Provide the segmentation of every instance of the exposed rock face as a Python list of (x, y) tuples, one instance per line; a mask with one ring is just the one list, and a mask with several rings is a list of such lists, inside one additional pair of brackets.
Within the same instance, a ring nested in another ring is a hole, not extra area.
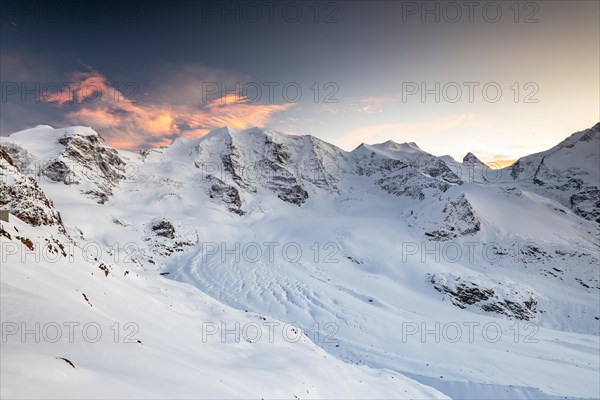
[(3, 147), (0, 147), (0, 207), (7, 210), (12, 214), (32, 226), (53, 226), (57, 228), (60, 233), (66, 234), (60, 214), (54, 207), (52, 201), (48, 199), (34, 178), (25, 176), (16, 168), (12, 159)]
[(260, 160), (261, 167), (261, 179), (269, 190), (276, 194), (278, 198), (289, 203), (300, 206), (307, 200), (309, 196), (307, 192), (300, 183), (299, 179), (286, 168), (291, 158), (291, 154), (288, 148), (284, 144), (274, 142), (271, 138), (266, 137), (265, 144), (267, 151), (266, 159)]
[(423, 173), (433, 178), (452, 184), (460, 185), (464, 183), (441, 159), (437, 158), (433, 158), (432, 160), (425, 164), (422, 168)]
[(41, 172), (52, 180), (63, 182), (67, 184), (78, 184), (84, 181), (92, 184), (96, 188), (84, 191), (84, 193), (94, 198), (101, 204), (105, 202), (112, 193), (112, 190), (124, 176), (124, 163), (118, 155), (117, 151), (113, 149), (98, 135), (91, 135), (85, 136), (76, 135), (64, 137), (57, 141), (65, 147), (56, 161), (50, 162), (48, 166)]
[[(224, 171), (230, 174), (233, 180), (238, 184), (244, 187), (250, 187), (242, 178), (244, 167), (239, 161), (239, 157), (236, 153), (234, 145), (231, 142), (231, 137), (229, 140), (227, 147), (227, 153), (221, 156), (221, 160)], [(242, 171), (241, 176), (237, 171)]]
[(155, 264), (154, 256), (167, 257), (177, 252), (182, 252), (187, 247), (194, 245), (194, 241), (189, 235), (178, 233), (173, 223), (166, 219), (162, 218), (163, 219), (152, 219), (147, 225), (150, 234), (144, 239), (149, 245), (149, 249), (151, 253), (147, 258), (151, 264)]
[(151, 228), (155, 235), (164, 237), (170, 239), (175, 239), (175, 230), (172, 224), (167, 220), (156, 221), (156, 222), (152, 224)]
[(574, 213), (586, 219), (595, 221), (600, 223), (600, 189), (594, 188), (586, 189), (571, 196), (570, 201), (570, 205)]
[(210, 198), (222, 201), (227, 206), (228, 210), (239, 215), (243, 215), (245, 212), (241, 209), (242, 205), (238, 190), (234, 187), (225, 183), (215, 176), (210, 175), (206, 178), (210, 183), (208, 194)]
[(54, 161), (47, 164), (46, 165), (43, 170), (43, 174), (48, 178), (53, 181), (62, 182), (69, 185), (72, 184), (78, 184), (79, 182), (75, 180), (72, 172), (68, 165), (63, 161)]
[[(205, 177), (211, 186), (208, 191), (210, 198), (224, 200), (229, 210), (239, 214), (241, 205), (240, 192), (255, 193), (259, 187), (267, 189), (283, 201), (300, 206), (310, 197), (304, 185), (309, 182), (325, 187), (330, 183), (321, 176), (302, 174), (303, 163), (292, 159), (296, 150), (303, 148), (304, 137), (277, 138), (283, 134), (258, 129), (251, 129), (242, 134), (233, 134), (226, 128), (212, 132), (210, 136), (195, 147), (195, 164), (199, 169), (208, 166), (218, 171)], [(295, 146), (293, 150), (290, 146)]]
[(425, 200), (427, 188), (433, 194), (439, 193), (447, 191), (450, 186), (448, 182), (441, 180), (433, 179), (423, 175), (417, 170), (411, 167), (407, 167), (402, 173), (377, 180), (375, 183), (388, 193), (398, 196), (405, 196), (420, 200)]
[(508, 318), (527, 321), (534, 320), (538, 310), (537, 307), (538, 303), (537, 296), (531, 291), (512, 285), (500, 291), (500, 286), (504, 286), (501, 282), (492, 283), (488, 286), (484, 286), (468, 279), (446, 274), (440, 275), (432, 274), (428, 274), (427, 279), (437, 291), (448, 296), (452, 304), (462, 309), (471, 308), (478, 309), (485, 312), (491, 312), (507, 316)]
[(439, 228), (431, 232), (427, 232), (424, 234), (434, 240), (442, 241), (452, 239), (461, 236), (471, 236), (480, 231), (480, 223), (470, 203), (463, 193), (455, 199), (450, 201), (444, 208), (442, 212), (444, 213), (445, 217)]
[(2, 159), (3, 160), (1, 165), (3, 165), (7, 164), (7, 166), (11, 167), (15, 167), (15, 165), (12, 159), (6, 150), (2, 147), (0, 147), (0, 159)]
[(374, 153), (366, 155), (363, 149), (361, 156), (356, 157), (356, 173), (361, 175), (381, 177), (374, 182), (387, 193), (399, 196), (404, 196), (424, 201), (428, 192), (433, 195), (445, 192), (453, 185), (462, 185), (462, 181), (447, 165), (443, 160), (423, 152), (414, 159), (407, 159), (403, 160), (384, 158)]
[(268, 187), (270, 190), (277, 194), (277, 197), (286, 202), (300, 206), (305, 203), (309, 196), (307, 192), (297, 181), (291, 174), (283, 173), (284, 170), (276, 171), (282, 174), (280, 175), (274, 175), (269, 182)]

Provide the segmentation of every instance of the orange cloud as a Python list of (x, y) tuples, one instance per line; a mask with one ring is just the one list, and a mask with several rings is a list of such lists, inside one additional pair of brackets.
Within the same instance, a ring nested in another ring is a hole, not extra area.
[(88, 102), (93, 103), (109, 96), (114, 96), (115, 100), (118, 100), (119, 91), (110, 86), (106, 77), (94, 71), (87, 72), (75, 72), (68, 75), (68, 82), (56, 83), (56, 91), (52, 90), (42, 93), (42, 100), (48, 102), (63, 105), (71, 102), (76, 103)]
[(177, 126), (174, 121), (173, 117), (169, 113), (163, 112), (155, 116), (151, 116), (149, 120), (142, 121), (141, 125), (144, 129), (144, 130), (153, 134), (157, 134), (173, 132), (178, 132), (179, 130)]
[(78, 108), (65, 114), (72, 123), (90, 126), (98, 130), (112, 147), (126, 149), (133, 149), (150, 146), (158, 146), (170, 143), (173, 138), (179, 136), (190, 138), (202, 136), (212, 129), (227, 126), (237, 129), (243, 129), (255, 126), (263, 126), (268, 123), (273, 114), (287, 109), (294, 104), (260, 104), (250, 102), (247, 98), (232, 94), (197, 107), (185, 104), (147, 104), (130, 99), (117, 89), (112, 87), (106, 77), (93, 70), (89, 72), (79, 72), (70, 75), (71, 84), (60, 92), (49, 95), (44, 100), (55, 104), (60, 107), (70, 106)]
[(190, 126), (193, 127), (198, 127), (202, 125), (208, 125), (213, 127), (226, 126), (231, 126), (232, 128), (241, 129), (254, 126), (261, 126), (270, 120), (272, 114), (288, 109), (292, 105), (291, 103), (279, 105), (275, 104), (265, 104), (249, 103), (246, 98), (242, 98), (236, 102), (231, 101), (223, 102), (218, 98), (209, 103), (204, 111), (196, 114)]

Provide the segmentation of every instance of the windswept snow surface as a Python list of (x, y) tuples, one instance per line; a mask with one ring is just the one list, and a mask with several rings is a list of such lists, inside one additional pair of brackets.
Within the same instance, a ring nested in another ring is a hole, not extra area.
[[(238, 132), (224, 127), (196, 140), (177, 139), (173, 144), (141, 154), (118, 151), (119, 162), (110, 157), (97, 161), (106, 173), (100, 190), (107, 196), (103, 204), (76, 185), (36, 176), (39, 186), (61, 214), (67, 236), (52, 226), (31, 226), (11, 215), (11, 223), (2, 222), (2, 315), (2, 395), (6, 397), (68, 397), (349, 398), (600, 398), (600, 294), (598, 231), (593, 202), (582, 201), (571, 207), (565, 196), (596, 188), (598, 154), (583, 146), (588, 162), (570, 161), (579, 145), (558, 147), (551, 155), (556, 160), (543, 188), (507, 169), (496, 172), (470, 159), (462, 163), (425, 153), (415, 143), (362, 145), (351, 153), (309, 136), (295, 136), (258, 128)], [(44, 165), (65, 153), (58, 140), (66, 134), (91, 135), (87, 128), (54, 129), (44, 126), (14, 134), (0, 143), (19, 159), (22, 172), (35, 161)], [(37, 258), (17, 236), (30, 239), (39, 250), (48, 238), (62, 242), (69, 253), (53, 262), (47, 254)], [(102, 330), (102, 338), (95, 344), (81, 333), (85, 323), (96, 323)], [(569, 170), (580, 177), (579, 188), (559, 189)], [(572, 137), (597, 142), (600, 125)], [(62, 339), (52, 344), (53, 322), (62, 325)], [(79, 322), (70, 344), (64, 322)], [(32, 328), (40, 322), (40, 342), (21, 328)], [(4, 175), (20, 176), (20, 172), (5, 164)], [(74, 165), (88, 157), (69, 158)], [(92, 152), (105, 145), (94, 141)]]

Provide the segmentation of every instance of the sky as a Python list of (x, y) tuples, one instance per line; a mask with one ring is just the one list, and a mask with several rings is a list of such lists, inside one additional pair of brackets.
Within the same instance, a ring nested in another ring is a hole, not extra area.
[(92, 126), (115, 148), (132, 150), (167, 145), (177, 137), (197, 138), (222, 125), (237, 129), (260, 126), (292, 134), (311, 134), (349, 151), (363, 143), (416, 142), (423, 150), (460, 159), (469, 151), (492, 165), (503, 166), (522, 156), (550, 148), (574, 132), (590, 127), (600, 120), (600, 1), (489, 1), (428, 2), (360, 0), (354, 1), (205, 1), (35, 2), (2, 0), (0, 10), (0, 69), (1, 91), (0, 135), (4, 135), (41, 124), (59, 127), (74, 125)]

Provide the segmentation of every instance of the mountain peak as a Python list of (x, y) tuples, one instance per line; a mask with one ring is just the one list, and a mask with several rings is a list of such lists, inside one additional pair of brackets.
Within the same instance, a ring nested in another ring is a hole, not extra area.
[(90, 127), (80, 126), (72, 126), (61, 128), (55, 128), (49, 125), (38, 125), (35, 127), (15, 132), (10, 135), (11, 139), (29, 138), (30, 139), (38, 138), (43, 139), (48, 139), (49, 137), (56, 138), (60, 138), (77, 136), (99, 136), (97, 132)]
[(38, 126), (13, 133), (6, 138), (5, 141), (25, 148), (31, 153), (39, 159), (49, 159), (57, 157), (65, 150), (65, 143), (75, 137), (79, 137), (89, 139), (99, 139), (103, 142), (99, 134), (90, 127), (78, 126), (74, 126), (62, 128), (54, 128), (48, 125), (38, 125)]
[(463, 163), (468, 164), (479, 164), (484, 165), (484, 163), (476, 157), (473, 153), (469, 152), (464, 156), (463, 161)]
[(407, 149), (416, 150), (421, 150), (418, 145), (414, 142), (407, 142), (399, 143), (392, 140), (385, 141), (384, 143), (372, 145), (377, 146), (389, 149), (396, 150), (409, 150)]
[(222, 126), (224, 127), (214, 129), (208, 132), (205, 136), (215, 136), (226, 135), (230, 135), (232, 131), (228, 126)]
[(392, 140), (386, 142), (372, 145), (363, 143), (350, 153), (365, 156), (371, 156), (375, 154), (380, 157), (399, 160), (414, 160), (424, 156), (431, 157), (431, 155), (419, 148), (416, 143), (412, 142), (397, 143)]

